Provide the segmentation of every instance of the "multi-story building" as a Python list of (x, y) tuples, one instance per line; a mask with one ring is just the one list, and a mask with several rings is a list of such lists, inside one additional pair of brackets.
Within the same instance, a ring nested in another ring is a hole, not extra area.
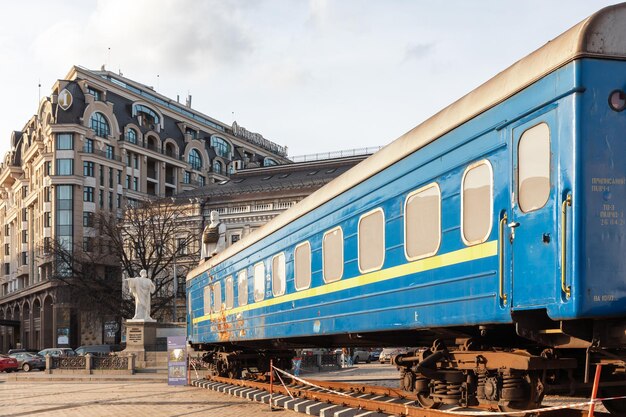
[(68, 247), (81, 245), (83, 250), (89, 251), (98, 235), (93, 223), (94, 213), (100, 210), (119, 212), (127, 205), (157, 197), (171, 196), (215, 182), (225, 181), (235, 172), (244, 168), (276, 165), (288, 162), (286, 149), (234, 123), (230, 126), (192, 109), (190, 96), (184, 105), (157, 93), (154, 89), (108, 71), (93, 71), (74, 66), (65, 78), (56, 82), (49, 97), (42, 99), (36, 113), (19, 132), (13, 132), (10, 149), (0, 166), (0, 237), (4, 245), (0, 255), (0, 325), (0, 351), (19, 345), (30, 348), (72, 346), (101, 340), (101, 329), (93, 328), (64, 292), (62, 284), (52, 279), (54, 264), (50, 251), (51, 242), (60, 242)]
[[(361, 161), (379, 148), (372, 148), (318, 155), (308, 156), (301, 162), (265, 167), (245, 169), (237, 172), (228, 179), (199, 188), (183, 192), (175, 196), (176, 203), (185, 207), (187, 214), (184, 220), (185, 224), (195, 224), (198, 239), (194, 244), (195, 254), (199, 253), (200, 233), (208, 223), (211, 211), (217, 211), (221, 222), (226, 225), (226, 247), (230, 246), (248, 234), (253, 232), (278, 215), (293, 206)], [(176, 321), (184, 321), (186, 309), (185, 302), (185, 278), (184, 273), (178, 277), (178, 293), (176, 313)], [(178, 273), (191, 270), (197, 265), (198, 257), (182, 257), (177, 261), (180, 268)]]

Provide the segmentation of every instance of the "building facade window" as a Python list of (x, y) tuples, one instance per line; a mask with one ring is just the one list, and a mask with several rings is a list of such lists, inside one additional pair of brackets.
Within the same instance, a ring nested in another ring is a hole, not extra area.
[[(73, 185), (58, 185), (55, 187), (56, 197), (55, 204), (56, 210), (55, 217), (56, 235), (59, 242), (65, 250), (71, 250), (73, 243)], [(61, 270), (63, 270), (63, 265), (60, 264)]]
[(227, 141), (219, 137), (215, 136), (211, 138), (211, 147), (215, 150), (216, 154), (223, 158), (230, 159), (231, 153), (231, 145)]
[(72, 150), (73, 148), (73, 135), (70, 133), (60, 133), (55, 137), (57, 138), (56, 143), (56, 149), (59, 150)]
[(131, 185), (131, 177), (130, 175), (126, 175), (126, 188), (129, 189), (130, 189)]
[(73, 159), (57, 159), (56, 162), (56, 175), (73, 175)]
[(219, 161), (214, 161), (213, 164), (213, 172), (217, 173), (218, 174), (222, 174), (222, 163)]
[(109, 136), (110, 132), (110, 127), (108, 122), (102, 113), (94, 112), (90, 118), (90, 126), (94, 131), (96, 135), (101, 137), (105, 137)]
[(137, 132), (135, 129), (129, 128), (126, 134), (126, 140), (131, 143), (136, 144), (137, 142)]
[(205, 184), (206, 180), (204, 176), (200, 175), (198, 175), (198, 182), (200, 187), (205, 186)]
[(263, 166), (267, 167), (268, 166), (273, 166), (278, 165), (278, 162), (271, 158), (267, 157), (263, 159)]
[(83, 176), (88, 177), (94, 177), (94, 162), (90, 161), (84, 161), (83, 164)]
[(94, 225), (94, 213), (92, 212), (83, 212), (83, 226), (86, 227), (93, 227)]
[(134, 191), (138, 191), (139, 189), (139, 179), (137, 177), (133, 177), (133, 189)]
[(191, 182), (191, 173), (187, 171), (184, 171), (183, 179), (183, 183), (186, 184), (190, 184)]
[(93, 143), (93, 139), (86, 139), (84, 143), (83, 150), (84, 152), (89, 153), (93, 153), (94, 149)]
[(113, 188), (114, 184), (114, 169), (110, 167), (109, 170), (109, 188)]
[(194, 149), (191, 149), (188, 156), (188, 162), (193, 170), (201, 170), (202, 166), (202, 159), (200, 154), (198, 150)]
[(91, 237), (86, 236), (84, 237), (83, 238), (83, 251), (86, 252), (93, 252), (93, 238)]
[(86, 202), (94, 202), (94, 188), (89, 186), (85, 186), (83, 190), (83, 201)]
[(104, 208), (104, 190), (100, 189), (99, 192), (99, 201), (98, 201), (100, 209)]
[(112, 210), (113, 208), (114, 200), (114, 196), (113, 192), (110, 191), (108, 194), (108, 206), (109, 210)]
[(44, 227), (51, 227), (51, 212), (44, 212)]
[(87, 87), (87, 93), (93, 96), (95, 101), (102, 101), (102, 92), (91, 87)]
[(115, 156), (114, 147), (110, 145), (106, 145), (106, 158), (111, 160), (114, 159)]
[(151, 123), (157, 125), (158, 125), (160, 121), (160, 117), (155, 111), (150, 108), (146, 106), (137, 104), (133, 106), (134, 116), (137, 116), (142, 125), (147, 125)]

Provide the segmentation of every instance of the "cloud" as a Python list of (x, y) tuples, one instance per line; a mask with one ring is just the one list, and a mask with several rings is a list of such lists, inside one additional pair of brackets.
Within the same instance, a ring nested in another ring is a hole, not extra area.
[(430, 54), (431, 54), (434, 49), (435, 43), (431, 42), (432, 43), (426, 43), (408, 44), (405, 51), (404, 62), (412, 60), (421, 60)]
[(59, 20), (40, 34), (34, 42), (33, 49), (43, 62), (65, 60), (65, 67), (69, 66), (68, 58), (77, 63), (83, 63), (97, 67), (106, 62), (110, 69), (145, 68), (154, 68), (153, 72), (168, 71), (178, 75), (183, 74), (187, 76), (211, 72), (219, 68), (237, 65), (253, 50), (253, 43), (242, 20), (242, 9), (246, 8), (244, 3), (223, 2), (216, 0), (199, 2), (192, 0), (135, 0), (131, 2), (123, 0), (100, 0), (85, 20)]

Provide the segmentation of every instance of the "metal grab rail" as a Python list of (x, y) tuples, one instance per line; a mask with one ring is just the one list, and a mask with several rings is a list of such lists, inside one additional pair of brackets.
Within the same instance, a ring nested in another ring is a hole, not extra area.
[(571, 295), (571, 286), (567, 285), (566, 281), (567, 277), (566, 273), (567, 267), (566, 263), (567, 259), (567, 206), (571, 207), (572, 203), (572, 196), (570, 192), (566, 197), (562, 204), (561, 209), (561, 290), (568, 299)]
[(507, 302), (507, 296), (504, 292), (504, 250), (505, 246), (504, 241), (504, 231), (507, 224), (508, 217), (505, 212), (499, 223), (499, 287), (499, 296), (505, 306)]

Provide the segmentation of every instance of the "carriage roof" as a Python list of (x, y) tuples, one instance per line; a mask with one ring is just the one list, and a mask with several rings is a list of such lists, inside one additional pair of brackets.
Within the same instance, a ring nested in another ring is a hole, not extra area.
[(276, 231), (426, 145), (469, 120), (500, 103), (550, 73), (577, 59), (584, 57), (601, 57), (607, 59), (626, 59), (626, 2), (602, 9), (584, 20), (524, 58), (518, 61), (483, 84), (400, 137), (373, 155), (275, 218), (260, 228), (206, 262), (202, 263), (188, 274), (187, 280), (191, 280), (203, 272), (234, 255), (263, 238)]

